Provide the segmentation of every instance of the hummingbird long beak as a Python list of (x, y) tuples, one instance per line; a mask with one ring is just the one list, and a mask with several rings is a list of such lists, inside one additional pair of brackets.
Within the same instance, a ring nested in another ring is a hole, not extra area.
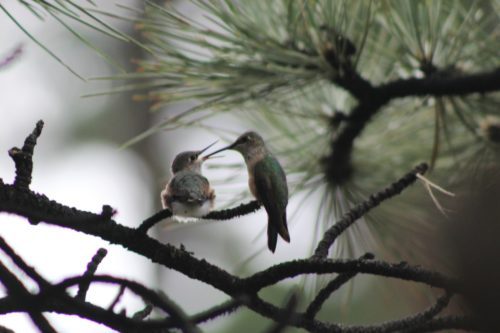
[[(199, 156), (208, 149), (218, 142), (218, 140), (215, 141), (204, 148), (202, 150), (198, 151), (198, 156)], [(206, 156), (201, 158), (201, 161), (204, 161), (208, 159), (208, 157)]]
[(214, 141), (214, 142), (210, 144), (206, 147), (201, 150), (200, 151), (199, 153), (200, 155), (208, 149), (218, 142), (218, 140)]
[(233, 143), (232, 144), (215, 151), (216, 152), (213, 152), (205, 156), (204, 159), (207, 159), (216, 154), (222, 151), (228, 150), (233, 148), (236, 144), (236, 143), (237, 142)]

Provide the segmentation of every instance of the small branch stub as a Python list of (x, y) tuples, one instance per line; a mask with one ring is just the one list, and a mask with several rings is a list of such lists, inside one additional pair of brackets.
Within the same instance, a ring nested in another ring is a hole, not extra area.
[(14, 161), (16, 169), (16, 176), (14, 182), (14, 186), (21, 189), (28, 190), (31, 182), (31, 178), (33, 166), (33, 162), (32, 160), (34, 148), (36, 144), (37, 140), (41, 133), (43, 128), (44, 122), (41, 120), (37, 122), (37, 123), (35, 128), (30, 135), (26, 138), (22, 149), (14, 147), (9, 150), (9, 154)]
[[(90, 262), (88, 263), (87, 268), (83, 276), (89, 278), (91, 278), (95, 273), (99, 265), (107, 254), (107, 250), (101, 247), (92, 258)], [(75, 298), (82, 301), (85, 301), (88, 290), (90, 286), (90, 280), (86, 281), (82, 281), (79, 286), (78, 292)]]

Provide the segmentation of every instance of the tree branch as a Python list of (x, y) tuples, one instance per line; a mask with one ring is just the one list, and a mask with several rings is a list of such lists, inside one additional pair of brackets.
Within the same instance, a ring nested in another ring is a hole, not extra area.
[[(313, 319), (320, 310), (322, 306), (327, 300), (333, 292), (337, 290), (355, 276), (357, 275), (357, 272), (350, 272), (338, 275), (335, 279), (331, 280), (323, 289), (322, 288), (307, 308), (305, 312), (305, 316)], [(360, 260), (370, 260), (374, 258), (374, 254), (368, 253), (362, 256), (361, 256)]]
[(483, 327), (479, 321), (472, 317), (464, 316), (458, 316), (450, 315), (448, 316), (438, 317), (421, 324), (418, 326), (410, 329), (410, 328), (403, 331), (405, 333), (412, 333), (431, 332), (447, 330), (465, 330), (479, 332), (484, 332)]
[(40, 135), (44, 124), (40, 119), (37, 123), (35, 128), (31, 134), (27, 137), (21, 150), (20, 148), (14, 147), (9, 150), (9, 154), (15, 163), (16, 171), (16, 176), (14, 182), (14, 186), (19, 187), (17, 188), (28, 190), (31, 182), (31, 178), (33, 165), (32, 159), (34, 148), (36, 144), (37, 139)]
[[(8, 292), (8, 294), (22, 302), (22, 301), (27, 302), (27, 297), (30, 295), (28, 291), (24, 286), (17, 278), (17, 277), (6, 268), (2, 262), (0, 262), (0, 280), (5, 287)], [(33, 309), (29, 307), (26, 312), (28, 313), (34, 323), (42, 333), (56, 333), (55, 329), (51, 325), (41, 312)]]
[[(177, 271), (189, 277), (203, 282), (231, 296), (233, 300), (188, 318), (173, 302), (161, 298), (153, 291), (135, 282), (108, 276), (94, 276), (95, 265), (91, 265), (84, 276), (67, 279), (55, 286), (50, 285), (20, 258), (4, 241), (0, 239), (0, 248), (10, 256), (17, 265), (42, 287), (38, 295), (34, 295), (17, 287), (6, 269), (0, 270), (0, 280), (16, 289), (11, 296), (0, 299), (0, 313), (27, 311), (39, 325), (44, 326), (42, 311), (54, 311), (59, 313), (76, 314), (119, 330), (134, 330), (144, 332), (159, 332), (169, 328), (180, 328), (186, 332), (197, 332), (194, 322), (201, 322), (235, 310), (241, 304), (245, 304), (248, 308), (277, 322), (281, 322), (285, 315), (290, 319), (287, 324), (304, 328), (313, 332), (374, 332), (385, 332), (385, 327), (396, 327), (401, 320), (383, 324), (389, 326), (373, 325), (364, 327), (358, 326), (346, 326), (318, 321), (307, 314), (277, 307), (259, 298), (257, 294), (261, 289), (303, 274), (322, 274), (337, 273), (344, 274), (344, 279), (357, 273), (370, 274), (423, 283), (453, 292), (461, 292), (458, 281), (438, 273), (404, 263), (395, 264), (363, 258), (355, 260), (327, 260), (325, 255), (336, 237), (351, 225), (361, 216), (384, 200), (399, 193), (416, 180), (416, 173), (424, 173), (428, 166), (422, 164), (401, 179), (353, 209), (326, 233), (317, 248), (316, 254), (310, 258), (285, 262), (271, 267), (246, 278), (237, 277), (220, 268), (181, 249), (176, 248), (169, 244), (162, 244), (146, 235), (142, 230), (137, 230), (120, 225), (112, 219), (113, 209), (104, 205), (101, 213), (95, 214), (62, 205), (30, 190), (21, 182), (10, 185), (0, 183), (0, 211), (24, 216), (31, 221), (41, 221), (99, 237), (113, 244), (118, 244), (159, 264)], [(82, 285), (97, 281), (117, 284), (133, 291), (147, 301), (169, 313), (171, 317), (164, 320), (135, 320), (113, 312), (112, 307), (107, 310), (71, 297), (65, 293), (65, 288), (74, 285)], [(210, 213), (206, 218), (226, 218), (252, 212), (259, 207), (258, 203), (252, 202), (229, 210)], [(447, 304), (447, 300), (441, 302), (426, 312), (413, 316), (426, 323)], [(459, 318), (454, 321), (435, 321), (432, 327), (460, 327), (471, 324)], [(17, 167), (24, 168), (27, 163), (17, 163)], [(27, 159), (30, 164), (32, 156), (28, 154)]]
[(216, 318), (223, 315), (229, 314), (235, 311), (240, 307), (242, 303), (240, 299), (242, 297), (237, 297), (230, 300), (194, 315), (189, 319), (195, 323), (200, 323), (215, 319)]
[(10, 257), (13, 262), (17, 266), (28, 276), (34, 281), (38, 284), (39, 288), (41, 289), (50, 285), (48, 281), (41, 277), (37, 271), (26, 263), (7, 243), (1, 236), (0, 238), (0, 247), (5, 254)]
[[(87, 268), (83, 276), (88, 278), (94, 275), (99, 265), (104, 258), (107, 254), (107, 250), (101, 247), (92, 258), (90, 262), (88, 263)], [(88, 290), (90, 286), (90, 279), (84, 280), (80, 283), (78, 291), (76, 296), (75, 296), (77, 300), (85, 301)]]
[(59, 283), (52, 286), (52, 288), (42, 291), (38, 296), (47, 298), (54, 293), (58, 293), (74, 285), (80, 285), (83, 283), (100, 282), (116, 284), (122, 286), (124, 286), (135, 293), (142, 298), (161, 309), (170, 315), (175, 326), (180, 328), (184, 333), (194, 333), (199, 332), (199, 329), (193, 325), (181, 308), (177, 306), (174, 302), (165, 297), (162, 297), (152, 290), (136, 282), (125, 279), (104, 275), (95, 275), (91, 276), (85, 276), (68, 278)]
[(73, 298), (59, 294), (55, 294), (49, 300), (46, 296), (31, 295), (24, 300), (13, 297), (5, 297), (0, 300), (0, 314), (19, 312), (26, 312), (35, 310), (41, 312), (53, 312), (63, 314), (75, 315), (100, 323), (120, 332), (140, 332), (163, 333), (171, 322), (171, 319), (140, 321), (129, 318), (122, 314), (117, 314), (87, 302), (80, 302)]
[(111, 303), (110, 304), (107, 309), (109, 311), (114, 311), (114, 309), (116, 306), (120, 301), (126, 289), (123, 285), (121, 285), (118, 292)]
[(372, 195), (365, 201), (357, 205), (347, 213), (336, 223), (325, 232), (315, 251), (313, 257), (318, 258), (326, 258), (328, 254), (329, 249), (339, 235), (342, 233), (358, 219), (366, 214), (368, 211), (377, 206), (382, 202), (400, 193), (417, 179), (416, 174), (423, 174), (427, 171), (428, 166), (425, 162), (417, 166), (410, 172), (405, 175), (400, 179), (382, 190)]
[(278, 321), (269, 328), (265, 333), (279, 333), (284, 332), (286, 328), (290, 325), (290, 322), (295, 319), (293, 316), (298, 303), (297, 294), (292, 294), (288, 301), (284, 305), (281, 316), (277, 317)]
[[(232, 219), (240, 216), (247, 215), (254, 212), (258, 210), (261, 206), (259, 202), (255, 200), (245, 204), (241, 204), (236, 207), (224, 210), (217, 211), (213, 211), (200, 219), (213, 220), (218, 220), (220, 221)], [(162, 210), (143, 221), (137, 230), (138, 232), (145, 233), (152, 227), (164, 219), (168, 218), (172, 216), (172, 212), (168, 209), (164, 209)]]
[(322, 162), (328, 181), (332, 184), (337, 184), (346, 181), (352, 174), (351, 155), (354, 142), (374, 115), (380, 111), (384, 105), (395, 99), (408, 97), (431, 96), (439, 97), (444, 96), (460, 96), (477, 93), (483, 94), (500, 90), (500, 68), (496, 68), (489, 71), (479, 73), (450, 75), (449, 73), (438, 71), (429, 76), (422, 78), (399, 79), (374, 87), (367, 81), (355, 72), (345, 77), (334, 79), (334, 83), (344, 88), (358, 100), (358, 104), (349, 114), (344, 125), (331, 141), (331, 150), (329, 155), (323, 158)]
[(379, 86), (377, 90), (384, 95), (387, 95), (389, 99), (417, 96), (425, 96), (429, 95), (437, 97), (444, 96), (449, 96), (464, 95), (476, 93), (483, 94), (500, 90), (500, 67), (488, 71), (469, 74), (448, 75), (437, 72), (432, 75), (420, 78), (399, 79)]

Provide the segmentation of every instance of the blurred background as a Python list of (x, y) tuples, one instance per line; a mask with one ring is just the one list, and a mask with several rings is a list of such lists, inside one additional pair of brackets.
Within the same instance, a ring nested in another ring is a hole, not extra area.
[[(14, 179), (14, 164), (6, 153), (11, 147), (20, 146), (40, 118), (46, 125), (35, 149), (32, 189), (63, 204), (98, 213), (105, 203), (117, 210), (116, 221), (133, 228), (160, 209), (159, 193), (170, 177), (170, 165), (174, 155), (182, 151), (200, 149), (219, 139), (218, 147), (245, 131), (257, 128), (266, 139), (274, 138), (277, 131), (244, 117), (231, 116), (222, 112), (194, 127), (158, 131), (135, 144), (124, 147), (125, 143), (174, 114), (178, 114), (195, 104), (186, 102), (151, 109), (151, 103), (133, 93), (118, 93), (84, 97), (118, 89), (127, 85), (127, 81), (96, 79), (137, 71), (137, 59), (150, 57), (145, 50), (132, 43), (122, 42), (81, 25), (67, 22), (113, 60), (107, 62), (49, 14), (41, 20), (15, 0), (1, 2), (9, 13), (61, 60), (54, 59), (17, 27), (7, 15), (0, 14), (0, 60), (12, 58), (0, 68), (0, 108), (3, 116), (0, 129), (0, 176), (6, 184)], [(265, 230), (267, 218), (263, 210), (251, 215), (225, 222), (204, 222), (169, 220), (150, 231), (151, 236), (177, 246), (183, 245), (197, 256), (240, 276), (246, 276), (282, 261), (308, 256), (325, 226), (321, 221), (332, 221), (368, 194), (395, 180), (417, 163), (428, 158), (433, 147), (433, 123), (437, 116), (431, 112), (414, 112), (418, 107), (426, 111), (437, 109), (438, 102), (426, 100), (421, 103), (393, 103), (385, 113), (396, 116), (389, 121), (376, 119), (360, 140), (356, 157), (361, 181), (354, 188), (337, 188), (331, 191), (321, 183), (314, 192), (297, 191), (289, 205), (291, 244), (279, 241), (276, 253), (272, 254), (266, 248)], [(109, 251), (97, 272), (132, 279), (164, 292), (190, 315), (227, 300), (225, 295), (210, 287), (166, 268), (155, 266), (145, 259), (99, 239), (43, 224), (33, 226), (19, 217), (1, 214), (1, 235), (24, 258), (44, 276), (53, 282), (82, 273), (93, 254), (102, 246)], [(431, 265), (437, 262), (442, 253), (428, 244), (436, 244), (432, 236), (442, 215), (422, 185), (417, 184), (400, 197), (372, 211), (370, 224), (360, 223), (337, 244), (334, 253), (341, 257), (352, 258), (372, 250), (379, 259), (401, 259)], [(380, 322), (401, 317), (428, 306), (436, 298), (422, 286), (374, 277), (360, 276), (336, 293), (319, 315), (319, 319), (358, 324)], [(325, 126), (326, 119), (339, 109), (346, 110), (354, 102), (345, 97), (345, 92), (332, 91), (328, 81), (328, 88), (313, 86), (315, 92), (302, 96), (313, 110), (298, 110), (312, 113), (322, 123), (305, 126), (308, 121), (298, 117), (302, 132), (292, 133), (280, 148), (287, 147), (288, 155), (277, 153), (279, 159), (286, 160), (291, 181), (309, 175), (294, 169), (293, 162), (318, 163), (303, 151), (323, 151), (328, 148), (330, 127)], [(248, 201), (246, 170), (239, 155), (234, 152), (224, 152), (223, 157), (205, 164), (204, 173), (211, 182), (217, 194), (216, 209)], [(271, 325), (268, 320), (242, 308), (233, 314), (202, 325), (203, 330), (209, 332), (260, 332)], [(299, 278), (287, 280), (262, 292), (264, 297), (276, 304), (284, 304), (291, 291), (296, 292), (303, 306), (332, 275), (322, 280)], [(143, 1), (120, 0), (120, 4), (138, 9), (135, 13), (110, 1), (94, 1), (100, 10), (133, 18), (126, 21), (103, 16), (113, 27), (138, 40), (144, 38), (134, 20), (141, 17)], [(49, 314), (48, 318), (59, 332), (111, 332), (108, 328), (71, 316)], [(392, 75), (423, 75), (410, 60), (393, 66), (389, 57), (385, 65), (375, 56), (377, 67), (364, 64), (375, 79)], [(29, 317), (22, 313), (0, 316), (0, 324), (17, 332), (36, 332)], [(102, 306), (109, 305), (119, 289), (107, 286), (91, 285), (88, 300)], [(210, 25), (199, 8), (186, 1), (170, 2), (191, 18)], [(143, 309), (143, 302), (127, 292), (117, 308), (130, 314)], [(433, 174), (444, 181), (455, 164), (443, 148), (442, 170)], [(397, 166), (380, 171), (380, 177), (373, 177), (374, 167), (390, 163)], [(63, 62), (87, 80), (83, 80), (66, 69)], [(347, 244), (364, 244), (349, 251), (343, 246)], [(391, 46), (398, 44), (381, 32)], [(451, 133), (459, 138), (467, 136), (459, 131)], [(372, 48), (386, 47), (374, 40)], [(393, 249), (402, 250), (395, 255)]]
[[(124, 143), (144, 131), (164, 117), (161, 112), (151, 113), (145, 103), (133, 101), (130, 93), (83, 98), (87, 94), (111, 90), (115, 82), (89, 79), (106, 76), (119, 72), (49, 16), (42, 21), (16, 1), (8, 1), (2, 4), (31, 33), (87, 81), (79, 79), (32, 41), (5, 15), (0, 16), (1, 45), (0, 58), (5, 59), (16, 53), (15, 57), (0, 69), (0, 107), (3, 111), (0, 134), (0, 173), (5, 183), (13, 182), (15, 173), (14, 164), (6, 152), (14, 146), (21, 146), (24, 139), (40, 118), (46, 123), (35, 152), (32, 188), (63, 204), (98, 213), (104, 203), (117, 210), (116, 221), (132, 228), (160, 209), (159, 193), (170, 177), (170, 163), (177, 152), (199, 149), (218, 139), (213, 133), (203, 130), (182, 130), (159, 133), (127, 148), (120, 148)], [(199, 282), (191, 280), (176, 272), (152, 265), (148, 260), (98, 239), (41, 223), (35, 227), (20, 217), (2, 214), (2, 235), (11, 246), (44, 276), (53, 282), (84, 272), (87, 263), (100, 246), (109, 251), (97, 272), (136, 280), (156, 289), (161, 289), (189, 313), (201, 311), (226, 299), (225, 295)], [(252, 241), (263, 229), (267, 220), (263, 211), (237, 220), (182, 228), (155, 228), (151, 234), (177, 246), (181, 244), (197, 255), (234, 273), (244, 274), (239, 267), (244, 260), (266, 244), (265, 236)], [(136, 46), (118, 41), (78, 25), (79, 30), (104, 52), (128, 70), (133, 70), (132, 59), (140, 57), (143, 51)], [(59, 332), (111, 332), (108, 328), (75, 317), (49, 314), (48, 318)], [(276, 256), (264, 252), (254, 264), (261, 268), (304, 253), (304, 243), (296, 236), (292, 247), (279, 243)], [(241, 320), (252, 321), (255, 328), (267, 326), (265, 321), (258, 325), (254, 315), (244, 312), (205, 325), (208, 332), (232, 332), (234, 327), (242, 327)], [(0, 324), (17, 332), (37, 332), (28, 316), (22, 313), (0, 316)], [(101, 306), (109, 305), (119, 289), (106, 286), (92, 285), (87, 299)], [(142, 309), (143, 302), (127, 293), (117, 307), (131, 313)], [(131, 24), (110, 19), (113, 26), (131, 35), (138, 35)], [(121, 9), (110, 1), (96, 1), (99, 8), (119, 14)], [(218, 208), (229, 202), (230, 192), (218, 195)], [(241, 162), (237, 153), (226, 153), (227, 163)], [(219, 171), (206, 169), (208, 179), (223, 178)], [(141, 2), (121, 1), (120, 3), (141, 8)], [(245, 187), (246, 181), (242, 180), (236, 186)], [(247, 266), (245, 271), (255, 271), (255, 267)], [(241, 131), (248, 129), (242, 124), (238, 124)]]

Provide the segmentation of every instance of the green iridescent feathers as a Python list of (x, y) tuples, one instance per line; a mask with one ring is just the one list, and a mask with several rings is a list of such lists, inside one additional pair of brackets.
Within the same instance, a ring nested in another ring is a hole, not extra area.
[(282, 169), (278, 161), (270, 153), (257, 163), (254, 168), (254, 179), (258, 195), (268, 214), (268, 247), (274, 252), (277, 240), (277, 233), (286, 241), (289, 242), (290, 238), (287, 225), (286, 214), (286, 208), (288, 201), (288, 191), (285, 173)]

